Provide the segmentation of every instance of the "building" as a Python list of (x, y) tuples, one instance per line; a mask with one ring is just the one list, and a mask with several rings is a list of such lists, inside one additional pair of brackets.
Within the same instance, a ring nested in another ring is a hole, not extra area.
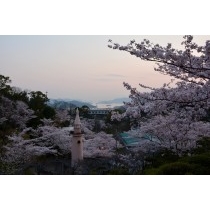
[(106, 115), (110, 112), (111, 112), (112, 109), (108, 108), (93, 108), (89, 110), (88, 114), (93, 115)]
[(81, 129), (81, 124), (79, 115), (79, 111), (77, 108), (76, 113), (76, 115), (74, 125), (74, 129), (72, 141), (71, 156), (72, 154), (71, 161), (71, 166), (75, 166), (78, 162), (83, 160), (83, 137)]

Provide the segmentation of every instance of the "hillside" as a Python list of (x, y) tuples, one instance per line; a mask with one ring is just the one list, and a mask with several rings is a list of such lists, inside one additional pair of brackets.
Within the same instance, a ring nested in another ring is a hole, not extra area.
[(114, 99), (105, 101), (101, 101), (97, 103), (99, 104), (123, 104), (123, 102), (128, 102), (131, 100), (128, 98), (118, 98)]
[(92, 108), (96, 107), (94, 106), (90, 103), (76, 100), (60, 99), (50, 99), (49, 105), (53, 107), (58, 109), (62, 109), (73, 108), (80, 107), (85, 106), (83, 105), (90, 107), (88, 108)]

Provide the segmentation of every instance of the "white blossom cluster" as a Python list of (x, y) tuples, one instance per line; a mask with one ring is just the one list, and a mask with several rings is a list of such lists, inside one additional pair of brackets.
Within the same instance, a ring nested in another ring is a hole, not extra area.
[[(49, 120), (44, 119), (43, 122), (46, 122), (47, 125), (41, 126), (36, 129), (27, 128), (17, 134), (13, 134), (12, 136), (9, 136), (10, 143), (5, 147), (6, 151), (4, 157), (2, 157), (3, 162), (14, 163), (26, 163), (30, 161), (39, 156), (48, 155), (46, 154), (60, 155), (71, 154), (72, 136), (70, 133), (71, 127), (61, 128), (54, 127), (53, 125), (49, 125)], [(116, 147), (116, 140), (109, 134), (103, 132), (95, 133), (83, 125), (84, 135), (83, 133), (84, 147), (84, 158), (89, 157), (109, 157), (113, 155)], [(31, 139), (26, 139), (28, 132), (35, 137)], [(119, 142), (117, 147), (120, 147)]]
[(193, 36), (184, 36), (184, 40), (182, 43), (184, 50), (180, 50), (174, 49), (170, 43), (165, 47), (163, 47), (158, 44), (155, 45), (148, 40), (144, 40), (140, 43), (136, 43), (134, 39), (127, 46), (122, 46), (116, 43), (110, 43), (108, 47), (115, 49), (128, 52), (132, 55), (146, 61), (153, 61), (157, 63), (157, 67), (154, 70), (172, 77), (172, 82), (176, 79), (176, 86), (172, 88), (170, 84), (163, 84), (163, 86), (159, 88), (154, 88), (141, 84), (139, 84), (141, 88), (149, 89), (149, 92), (140, 92), (135, 88), (131, 87), (128, 83), (124, 83), (125, 88), (130, 91), (131, 102), (126, 104), (126, 112), (121, 115), (115, 112), (112, 116), (112, 119), (122, 120), (125, 117), (129, 117), (135, 122), (140, 134), (148, 133), (157, 137), (161, 145), (176, 151), (190, 150), (196, 146), (196, 141), (205, 136), (210, 136), (209, 109), (210, 111), (210, 41), (206, 41), (205, 46), (199, 46), (193, 42)]
[[(111, 134), (107, 134), (103, 132), (99, 132), (101, 133), (95, 133), (91, 135), (93, 136), (89, 136), (89, 138), (84, 141), (84, 157), (99, 157), (97, 156), (104, 157), (110, 157), (115, 154), (114, 153), (116, 148), (116, 141), (112, 136)], [(119, 145), (119, 142), (118, 145), (118, 147), (122, 147), (122, 145)]]
[(17, 101), (15, 102), (7, 98), (2, 96), (1, 98), (0, 96), (0, 124), (1, 124), (6, 121), (15, 125), (20, 130), (25, 128), (26, 126), (26, 122), (34, 117), (34, 111), (28, 108), (28, 105), (21, 101)]
[[(23, 131), (18, 134), (13, 134), (13, 136), (9, 136), (10, 143), (9, 144), (5, 146), (6, 151), (4, 155), (3, 160), (4, 162), (13, 163), (11, 162), (20, 163), (26, 163), (31, 160), (39, 156), (50, 154), (58, 155), (61, 154), (67, 154), (70, 152), (70, 148), (71, 140), (69, 135), (69, 131), (65, 129), (61, 129), (51, 126), (42, 126), (35, 130), (31, 128), (24, 129)], [(25, 135), (29, 132), (35, 136), (39, 136), (38, 137), (31, 139), (25, 139)]]

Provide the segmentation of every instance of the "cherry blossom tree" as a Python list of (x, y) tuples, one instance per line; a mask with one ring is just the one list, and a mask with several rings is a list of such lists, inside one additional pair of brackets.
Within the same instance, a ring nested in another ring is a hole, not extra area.
[(70, 115), (68, 110), (67, 109), (61, 110), (63, 109), (56, 109), (55, 121), (58, 126), (66, 125), (66, 126), (70, 124), (72, 120), (72, 117)]
[[(111, 43), (107, 46), (113, 49), (127, 52), (145, 61), (155, 61), (157, 66), (154, 70), (159, 72), (162, 74), (171, 76), (172, 78), (171, 82), (159, 88), (154, 88), (140, 83), (139, 86), (146, 89), (150, 91), (141, 92), (124, 82), (125, 88), (130, 91), (131, 102), (125, 104), (126, 108), (126, 112), (121, 115), (115, 112), (113, 114), (111, 118), (121, 120), (126, 116), (129, 116), (134, 124), (138, 131), (139, 135), (144, 135), (145, 133), (156, 136), (157, 142), (164, 147), (179, 151), (189, 150), (196, 147), (196, 141), (205, 136), (210, 136), (209, 130), (210, 130), (209, 116), (210, 104), (210, 41), (206, 41), (205, 46), (200, 46), (193, 41), (193, 36), (183, 36), (184, 40), (182, 43), (184, 50), (174, 49), (170, 43), (165, 47), (152, 43), (145, 38), (140, 44), (133, 40), (128, 44), (124, 46), (116, 43), (112, 43), (112, 39), (108, 41)], [(171, 87), (171, 83), (174, 83), (175, 78), (175, 87)]]
[[(9, 143), (4, 146), (5, 151), (2, 155), (0, 159), (3, 163), (13, 166), (13, 170), (20, 170), (26, 164), (35, 161), (37, 157), (51, 154), (56, 156), (70, 154), (71, 149), (71, 139), (69, 135), (69, 131), (66, 129), (57, 128), (53, 126), (49, 126), (45, 125), (46, 126), (41, 126), (36, 129), (28, 128), (24, 129), (23, 131), (9, 136)], [(29, 132), (34, 138), (25, 139), (25, 137)]]
[[(89, 134), (87, 137), (85, 134), (84, 147), (84, 157), (111, 157), (115, 154), (116, 146), (116, 141), (111, 134), (107, 134), (103, 132), (98, 132), (100, 133), (92, 133), (92, 135)], [(118, 146), (119, 148), (123, 146), (120, 143)]]
[[(44, 121), (46, 124), (35, 129), (31, 128), (26, 128), (19, 132), (9, 136), (9, 143), (3, 148), (6, 150), (3, 156), (0, 158), (2, 162), (15, 166), (16, 170), (17, 170), (24, 166), (24, 164), (29, 163), (35, 160), (40, 156), (44, 156), (50, 154), (56, 156), (63, 156), (71, 154), (72, 136), (70, 132), (71, 128), (72, 127), (58, 128), (53, 125), (49, 125), (50, 121), (45, 119)], [(107, 134), (103, 132), (97, 133), (90, 130), (83, 124), (84, 138), (83, 136), (84, 144), (84, 158), (101, 157), (112, 157), (115, 153), (116, 145), (116, 141), (111, 134)], [(31, 138), (26, 138), (30, 132)], [(118, 144), (118, 148), (122, 147), (122, 145)]]
[(34, 118), (34, 111), (30, 109), (29, 108), (27, 104), (26, 104), (22, 101), (13, 101), (3, 96), (0, 99), (1, 103), (0, 106), (0, 121), (1, 123), (5, 122), (15, 126), (16, 128), (21, 130), (22, 129), (26, 127), (26, 123), (31, 119)]

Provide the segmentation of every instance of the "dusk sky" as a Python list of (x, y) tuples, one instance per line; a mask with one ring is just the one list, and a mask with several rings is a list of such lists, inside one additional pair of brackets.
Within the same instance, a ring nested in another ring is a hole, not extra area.
[[(177, 48), (181, 48), (182, 36), (155, 35), (149, 36), (130, 36), (124, 35), (119, 36), (115, 35), (82, 35), (78, 36), (74, 35), (64, 36), (13, 36), (0, 36), (0, 74), (8, 76), (12, 79), (12, 86), (20, 87), (22, 89), (47, 92), (49, 98), (61, 98), (78, 99), (86, 101), (97, 102), (103, 100), (108, 100), (123, 97), (128, 97), (129, 93), (123, 86), (124, 81), (136, 87), (141, 83), (155, 87), (159, 87), (165, 82), (170, 81), (169, 77), (161, 75), (153, 70), (156, 63), (142, 61), (127, 53), (119, 51), (113, 50), (107, 47), (109, 38), (120, 44), (126, 44), (132, 39), (140, 41), (145, 38), (149, 39), (154, 43), (158, 43), (165, 46), (168, 42)], [(200, 44), (204, 44), (208, 38), (210, 41), (210, 36), (194, 36), (194, 40)]]

